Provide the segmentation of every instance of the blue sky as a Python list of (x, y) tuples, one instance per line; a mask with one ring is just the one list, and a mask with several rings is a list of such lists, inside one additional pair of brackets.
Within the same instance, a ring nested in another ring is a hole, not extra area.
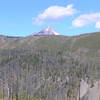
[(17, 36), (25, 36), (30, 35), (34, 32), (40, 31), (42, 29), (49, 25), (50, 25), (55, 29), (62, 35), (77, 35), (79, 34), (93, 32), (100, 31), (100, 0), (0, 0), (0, 34), (4, 35)]

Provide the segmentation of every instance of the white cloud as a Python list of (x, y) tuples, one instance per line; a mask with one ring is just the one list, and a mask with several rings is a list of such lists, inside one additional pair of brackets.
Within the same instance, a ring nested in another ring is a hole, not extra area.
[(97, 23), (96, 21), (96, 26), (94, 27), (99, 28), (100, 28), (100, 21), (98, 21)]
[(32, 23), (40, 26), (44, 23), (43, 20), (41, 20), (37, 18), (32, 18)]
[(78, 27), (82, 27), (92, 23), (93, 23), (97, 24), (95, 26), (96, 28), (100, 28), (100, 13), (93, 13), (91, 14), (85, 14), (81, 15), (78, 17), (72, 22), (73, 26)]
[(74, 15), (74, 14), (78, 12), (77, 11), (74, 7), (73, 9), (73, 4), (69, 4), (71, 5), (67, 5), (66, 7), (58, 6), (52, 6), (46, 9), (36, 17), (33, 21), (33, 23), (37, 23), (38, 25), (38, 21), (40, 23), (44, 21), (46, 19), (54, 19), (52, 20), (58, 19), (64, 17), (66, 17)]

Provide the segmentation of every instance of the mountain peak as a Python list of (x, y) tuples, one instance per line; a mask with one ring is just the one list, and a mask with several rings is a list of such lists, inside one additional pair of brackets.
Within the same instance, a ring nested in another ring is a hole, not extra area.
[(48, 26), (41, 31), (35, 34), (36, 35), (59, 35), (59, 33), (54, 30), (51, 26)]
[(47, 26), (44, 30), (45, 31), (49, 31), (54, 30), (51, 26)]

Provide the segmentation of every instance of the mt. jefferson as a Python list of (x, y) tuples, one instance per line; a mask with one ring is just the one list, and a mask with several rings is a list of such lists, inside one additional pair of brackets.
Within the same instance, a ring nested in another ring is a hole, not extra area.
[(51, 26), (49, 26), (39, 32), (33, 33), (33, 35), (59, 35), (59, 33), (54, 30)]

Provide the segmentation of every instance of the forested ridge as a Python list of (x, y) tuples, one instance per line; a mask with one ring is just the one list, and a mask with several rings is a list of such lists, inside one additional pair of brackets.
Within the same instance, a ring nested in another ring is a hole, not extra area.
[(72, 37), (62, 36), (39, 36), (17, 37), (12, 37), (0, 36), (0, 99), (3, 100), (78, 100), (89, 100), (84, 97), (81, 97), (80, 94), (81, 81), (83, 80), (88, 84), (89, 84), (90, 88), (94, 87), (95, 81), (96, 81), (100, 80), (100, 48), (99, 44), (100, 40), (100, 33), (95, 33), (91, 34), (87, 34), (79, 36)]

